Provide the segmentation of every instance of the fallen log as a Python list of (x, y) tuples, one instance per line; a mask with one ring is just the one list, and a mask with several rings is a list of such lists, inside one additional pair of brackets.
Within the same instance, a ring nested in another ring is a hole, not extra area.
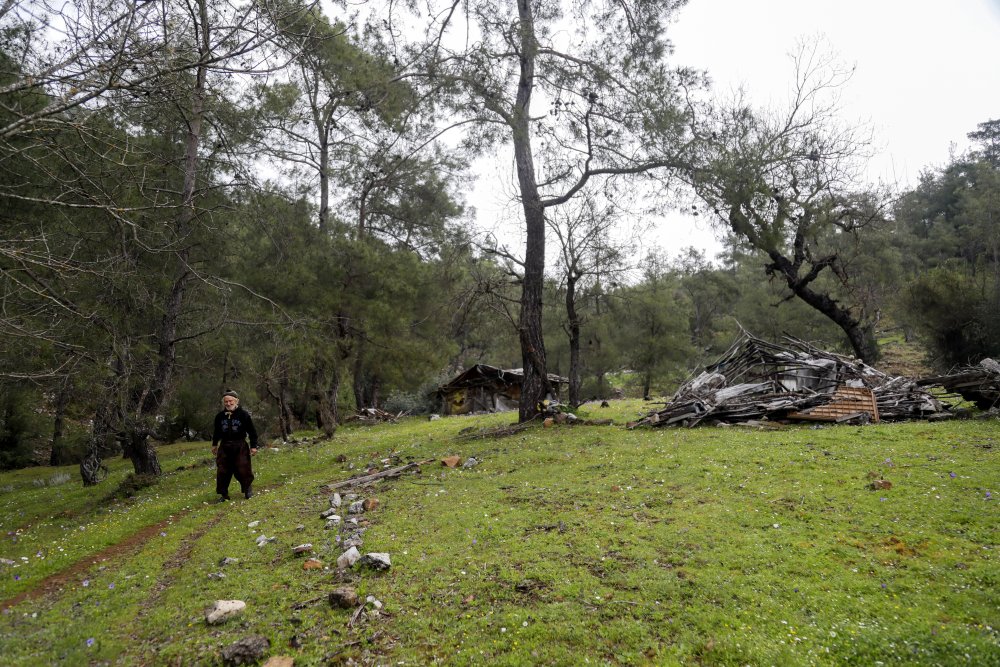
[(334, 491), (339, 489), (366, 483), (380, 479), (393, 477), (397, 477), (403, 473), (410, 470), (416, 469), (423, 465), (434, 462), (437, 459), (430, 459), (418, 462), (414, 462), (401, 466), (366, 475), (360, 476), (337, 482), (329, 483), (321, 486), (321, 490)]

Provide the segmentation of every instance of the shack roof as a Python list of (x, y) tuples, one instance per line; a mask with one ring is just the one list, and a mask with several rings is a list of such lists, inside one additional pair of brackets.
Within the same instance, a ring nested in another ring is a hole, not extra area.
[[(519, 368), (513, 369), (505, 369), (483, 364), (476, 364), (458, 375), (448, 382), (440, 386), (438, 392), (445, 393), (461, 388), (484, 386), (509, 385), (519, 385), (523, 380), (523, 369)], [(549, 382), (555, 384), (568, 384), (568, 379), (554, 374), (548, 374)]]

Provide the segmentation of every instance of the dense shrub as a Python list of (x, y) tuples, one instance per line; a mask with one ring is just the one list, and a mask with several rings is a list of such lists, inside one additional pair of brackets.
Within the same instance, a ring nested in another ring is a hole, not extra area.
[(0, 392), (0, 469), (5, 470), (26, 467), (34, 464), (34, 448), (45, 444), (44, 430), (49, 422), (44, 415), (38, 414), (35, 409), (39, 404), (39, 397), (33, 393), (9, 388), (2, 388)]

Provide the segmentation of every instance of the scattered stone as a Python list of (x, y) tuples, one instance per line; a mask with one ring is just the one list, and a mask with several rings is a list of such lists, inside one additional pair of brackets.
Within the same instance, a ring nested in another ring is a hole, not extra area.
[(365, 511), (364, 506), (364, 501), (356, 501), (351, 503), (348, 510), (350, 514), (357, 514), (361, 513)]
[(312, 550), (314, 546), (310, 543), (305, 543), (293, 547), (293, 553), (297, 555), (313, 551)]
[(369, 595), (366, 599), (367, 603), (372, 605), (376, 609), (381, 610), (384, 604), (373, 596), (374, 595)]
[(305, 530), (305, 525), (303, 524), (298, 524), (295, 529), (297, 532), (301, 532)]
[(462, 467), (468, 469), (476, 466), (480, 463), (477, 459), (473, 457), (469, 457), (462, 465)]
[(433, 421), (440, 420), (441, 416), (438, 414), (432, 414), (430, 415), (429, 416), (429, 421)]
[(554, 425), (554, 421), (552, 417), (547, 417), (543, 422), (543, 428), (550, 428)]
[(441, 464), (449, 468), (454, 468), (461, 464), (462, 460), (460, 456), (448, 456), (441, 460)]
[(355, 493), (348, 493), (344, 495), (344, 500), (351, 501), (357, 500), (359, 496)]
[(240, 640), (222, 650), (223, 664), (227, 667), (233, 667), (241, 665), (252, 665), (264, 658), (270, 648), (270, 641), (262, 635), (251, 635)]
[(352, 517), (347, 520), (347, 524), (355, 527), (359, 525), (358, 519)]
[(346, 548), (350, 548), (352, 547), (360, 549), (363, 545), (363, 540), (359, 537), (352, 537), (345, 540), (342, 545)]
[(339, 508), (342, 504), (342, 496), (338, 493), (334, 493), (330, 499), (330, 506), (333, 508)]
[(371, 568), (380, 571), (384, 571), (390, 569), (391, 565), (390, 557), (389, 553), (374, 552), (366, 554), (360, 558), (358, 562), (361, 566)]
[(217, 624), (239, 615), (246, 609), (246, 602), (239, 600), (217, 600), (206, 614), (206, 620), (208, 624)]
[(332, 515), (328, 520), (325, 526), (326, 529), (330, 529), (337, 528), (341, 524), (342, 520), (339, 515)]
[(369, 512), (374, 510), (378, 508), (379, 504), (379, 500), (374, 497), (363, 500), (363, 507), (364, 511)]
[(263, 665), (263, 667), (294, 667), (294, 658), (290, 656), (271, 656)]
[(336, 457), (336, 462), (341, 463), (347, 462), (347, 456), (343, 454), (341, 454)]
[(339, 569), (343, 570), (351, 567), (362, 557), (357, 547), (352, 545), (337, 559), (337, 565)]
[(888, 490), (892, 488), (892, 484), (890, 481), (882, 479), (872, 481), (869, 485), (869, 489), (874, 490)]
[(338, 507), (331, 507), (320, 513), (320, 517), (326, 519), (332, 516), (337, 515), (338, 511)]
[(207, 575), (210, 580), (220, 580), (226, 578), (225, 574), (221, 572), (214, 572)]
[(257, 527), (260, 523), (259, 519), (248, 523), (248, 528), (253, 528)]
[(222, 566), (233, 565), (239, 563), (238, 559), (228, 557), (224, 557), (224, 558), (220, 560), (219, 565)]
[(351, 587), (342, 587), (336, 589), (329, 594), (329, 601), (331, 606), (348, 609), (358, 606), (358, 597), (356, 591)]
[(256, 539), (256, 543), (258, 547), (262, 547), (269, 543), (277, 542), (277, 537), (273, 536), (272, 537), (268, 537), (262, 533)]
[(323, 563), (317, 559), (313, 558), (305, 560), (303, 565), (303, 569), (306, 570), (323, 569)]

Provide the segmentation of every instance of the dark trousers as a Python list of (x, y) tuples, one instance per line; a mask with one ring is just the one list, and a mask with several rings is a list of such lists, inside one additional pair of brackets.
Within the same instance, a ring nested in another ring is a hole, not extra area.
[(250, 450), (248, 444), (244, 441), (223, 441), (219, 446), (216, 457), (217, 471), (217, 494), (227, 496), (231, 478), (235, 476), (240, 485), (241, 489), (244, 493), (250, 489), (254, 476), (252, 471)]

